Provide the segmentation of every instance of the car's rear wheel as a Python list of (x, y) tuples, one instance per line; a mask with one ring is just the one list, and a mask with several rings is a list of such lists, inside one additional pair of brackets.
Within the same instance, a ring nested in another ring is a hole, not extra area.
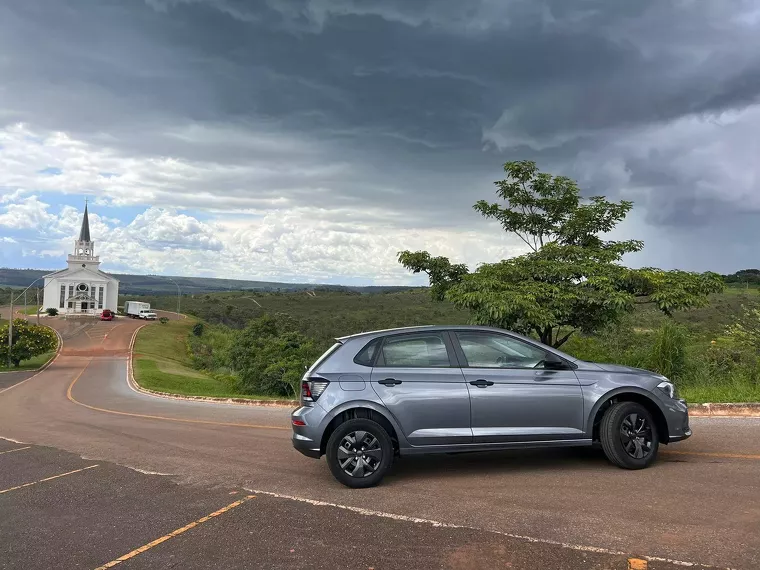
[(334, 477), (346, 486), (354, 488), (364, 488), (377, 485), (390, 467), (393, 459), (393, 446), (390, 436), (380, 424), (368, 419), (353, 419), (340, 424), (331, 435), (327, 443), (326, 450), (327, 462)]
[(612, 463), (622, 468), (629, 469), (642, 469), (650, 465), (656, 458), (659, 445), (659, 439), (657, 429), (651, 414), (644, 406), (636, 402), (619, 402), (614, 404), (605, 412), (600, 425), (600, 440), (605, 454)]

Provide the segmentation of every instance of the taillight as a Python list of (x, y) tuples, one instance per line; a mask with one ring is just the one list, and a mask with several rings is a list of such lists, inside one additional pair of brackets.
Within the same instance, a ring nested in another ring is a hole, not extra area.
[(307, 402), (313, 402), (317, 400), (325, 390), (329, 384), (329, 380), (310, 378), (302, 381), (302, 401)]

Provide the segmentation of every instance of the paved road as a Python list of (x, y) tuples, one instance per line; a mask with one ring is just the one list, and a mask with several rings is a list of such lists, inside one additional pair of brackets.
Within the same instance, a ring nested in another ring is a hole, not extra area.
[[(281, 539), (267, 551), (269, 567), (318, 567), (305, 555), (282, 559), (280, 549), (302, 524), (319, 534), (320, 553), (335, 549), (358, 557), (328, 568), (348, 567), (409, 568), (409, 556), (422, 556), (430, 545), (461, 545), (433, 557), (430, 567), (471, 568), (485, 567), (544, 568), (624, 568), (625, 555), (646, 555), (710, 565), (751, 569), (760, 565), (760, 419), (693, 419), (694, 437), (668, 449), (651, 469), (627, 472), (610, 466), (597, 451), (582, 450), (494, 453), (399, 460), (381, 487), (360, 491), (347, 490), (332, 479), (323, 461), (307, 460), (289, 446), (288, 410), (168, 400), (134, 392), (126, 383), (126, 347), (138, 323), (122, 320), (111, 323), (81, 324), (53, 320), (65, 338), (63, 354), (47, 371), (0, 394), (0, 436), (65, 450), (87, 458), (166, 474), (182, 488), (238, 490), (256, 495), (255, 507), (245, 504), (218, 518), (224, 534), (213, 534), (212, 525), (170, 540), (200, 550), (192, 536), (204, 536), (219, 548), (229, 544), (229, 568), (244, 565), (230, 529), (261, 524), (248, 510), (267, 504), (268, 523)], [(303, 498), (363, 510), (364, 515), (296, 500)], [(580, 564), (578, 554), (592, 555), (596, 548), (623, 554), (598, 553), (599, 559)], [(445, 528), (404, 520), (404, 516), (468, 528)], [(384, 553), (380, 559), (357, 555), (358, 546)], [(489, 564), (471, 564), (488, 553), (502, 553)], [(140, 555), (160, 566), (170, 559), (147, 553)], [(411, 549), (409, 540), (432, 541)], [(212, 553), (198, 551), (197, 565)], [(649, 568), (665, 568), (671, 565), (654, 561)], [(307, 536), (301, 545), (315, 543)], [(504, 534), (530, 538), (518, 540)]]

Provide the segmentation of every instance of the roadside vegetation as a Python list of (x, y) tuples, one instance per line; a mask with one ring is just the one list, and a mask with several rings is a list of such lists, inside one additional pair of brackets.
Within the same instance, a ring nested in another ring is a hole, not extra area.
[(193, 361), (188, 350), (188, 338), (197, 321), (190, 319), (172, 320), (143, 327), (136, 338), (133, 363), (135, 380), (144, 388), (166, 393), (193, 396), (230, 397), (252, 397), (238, 389), (235, 377), (212, 370), (200, 370), (193, 367)]
[[(135, 363), (141, 375), (162, 383), (159, 362), (173, 354), (187, 373), (189, 390), (206, 390), (202, 377), (219, 393), (296, 397), (303, 370), (338, 337), (363, 331), (422, 324), (484, 324), (521, 332), (585, 360), (617, 363), (654, 370), (673, 379), (682, 395), (692, 402), (760, 401), (760, 270), (744, 270), (732, 276), (648, 268), (632, 269), (622, 264), (623, 255), (644, 248), (640, 240), (610, 241), (605, 238), (632, 208), (632, 202), (608, 202), (603, 196), (584, 200), (573, 180), (539, 172), (532, 161), (506, 163), (506, 179), (496, 182), (498, 203), (477, 202), (475, 209), (524, 241), (527, 253), (495, 263), (480, 264), (475, 271), (424, 251), (399, 253), (399, 262), (413, 273), (426, 273), (430, 283), (429, 289), (369, 294), (323, 290), (259, 294), (248, 291), (182, 297), (183, 312), (195, 315), (199, 321), (182, 323), (174, 336), (172, 348), (161, 349), (140, 335), (140, 342), (155, 352), (154, 365)], [(177, 298), (157, 296), (151, 300), (153, 307), (174, 310)], [(145, 334), (168, 335), (170, 325), (145, 328)]]
[[(0, 322), (0, 371), (8, 371), (33, 370), (40, 367), (53, 357), (58, 345), (58, 338), (54, 331), (48, 327), (35, 325), (23, 319), (14, 319), (13, 326), (12, 345), (8, 348), (9, 326), (8, 321)], [(10, 360), (10, 367), (7, 365)]]
[[(294, 397), (305, 364), (310, 364), (340, 336), (383, 328), (424, 324), (467, 324), (468, 316), (447, 302), (429, 303), (429, 292), (416, 290), (410, 292), (356, 295), (336, 292), (317, 293), (316, 297), (300, 293), (255, 295), (264, 308), (257, 311), (246, 327), (235, 328), (213, 321), (217, 306), (240, 303), (242, 310), (249, 310), (248, 301), (238, 293), (215, 294), (198, 302), (194, 309), (209, 320), (190, 319), (145, 327), (138, 336), (137, 352), (154, 360), (170, 360), (179, 364), (169, 375), (155, 367), (141, 376), (140, 383), (152, 389), (195, 395)], [(728, 330), (743, 319), (744, 307), (760, 307), (760, 290), (729, 287), (723, 292), (710, 295), (706, 307), (677, 312), (670, 318), (651, 306), (639, 305), (631, 314), (593, 334), (574, 334), (560, 349), (584, 360), (618, 363), (655, 370), (673, 379), (683, 397), (691, 402), (760, 401), (760, 373), (757, 350)], [(275, 358), (286, 340), (288, 349), (296, 358)], [(351, 321), (352, 310), (359, 305), (364, 313), (364, 321)], [(415, 305), (417, 311), (388, 313), (388, 306), (398, 308)], [(326, 324), (322, 330), (315, 328), (322, 319)]]

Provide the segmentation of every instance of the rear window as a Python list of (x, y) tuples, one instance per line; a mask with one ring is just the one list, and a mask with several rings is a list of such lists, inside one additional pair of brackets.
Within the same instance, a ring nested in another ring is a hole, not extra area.
[(378, 338), (371, 341), (355, 356), (354, 361), (357, 364), (369, 367), (372, 367), (376, 357), (377, 351), (382, 339)]
[(320, 356), (318, 360), (314, 362), (314, 364), (308, 369), (307, 373), (311, 373), (313, 371), (329, 357), (333, 353), (343, 345), (337, 341), (336, 343)]

